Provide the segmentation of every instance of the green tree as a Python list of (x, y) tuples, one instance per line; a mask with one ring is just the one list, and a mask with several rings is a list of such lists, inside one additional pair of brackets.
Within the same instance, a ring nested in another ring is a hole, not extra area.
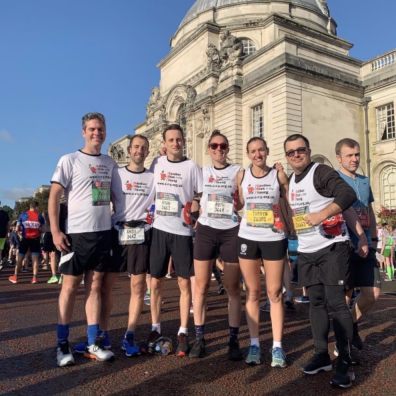
[(2, 208), (8, 215), (10, 219), (11, 222), (14, 218), (14, 210), (10, 207), (8, 205), (4, 205)]

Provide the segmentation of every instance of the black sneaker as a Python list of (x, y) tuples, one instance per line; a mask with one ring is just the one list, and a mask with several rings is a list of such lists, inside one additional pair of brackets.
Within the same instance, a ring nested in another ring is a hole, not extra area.
[(358, 330), (358, 325), (359, 324), (355, 323), (353, 325), (353, 334), (352, 343), (351, 341), (352, 346), (359, 350), (362, 350), (363, 348), (363, 342), (359, 335)]
[(239, 361), (243, 359), (243, 354), (240, 349), (239, 344), (240, 343), (236, 340), (230, 340), (228, 344), (228, 359), (232, 361)]
[(180, 357), (185, 357), (188, 353), (189, 352), (188, 337), (186, 334), (182, 333), (180, 333), (177, 337), (177, 341), (178, 343), (176, 351), (176, 355)]
[(313, 375), (318, 373), (322, 371), (331, 371), (332, 369), (332, 364), (328, 353), (322, 353), (320, 354), (314, 354), (314, 355), (311, 359), (302, 369), (305, 374)]
[(284, 302), (286, 310), (291, 311), (295, 311), (296, 309), (292, 300), (285, 300), (285, 302)]
[(223, 285), (221, 285), (223, 284), (219, 285), (218, 290), (218, 295), (224, 295), (225, 293), (225, 289)]
[(161, 336), (161, 335), (158, 331), (154, 330), (150, 332), (147, 342), (147, 352), (151, 354), (154, 354), (155, 352), (155, 346), (156, 342)]
[(344, 389), (352, 386), (352, 382), (355, 378), (353, 371), (350, 370), (350, 363), (338, 356), (335, 367), (335, 373), (333, 377), (330, 381), (330, 383), (332, 386)]
[[(360, 365), (360, 361), (357, 355), (355, 350), (351, 348), (350, 355), (350, 362), (352, 366), (355, 366)], [(339, 356), (339, 352), (337, 347), (335, 344), (334, 351), (334, 356), (338, 357)]]
[(190, 350), (189, 355), (190, 358), (201, 358), (205, 356), (206, 352), (205, 347), (205, 343), (206, 345), (204, 338), (196, 338)]

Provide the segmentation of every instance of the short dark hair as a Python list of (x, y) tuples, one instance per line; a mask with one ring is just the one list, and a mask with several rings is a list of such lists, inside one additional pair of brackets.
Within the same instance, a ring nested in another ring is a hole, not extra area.
[(286, 144), (289, 142), (294, 141), (300, 139), (302, 139), (305, 143), (307, 148), (309, 149), (310, 147), (310, 143), (309, 141), (304, 135), (300, 134), (293, 134), (289, 136), (285, 139), (283, 146), (284, 144), (284, 151), (286, 151)]
[(336, 155), (340, 155), (341, 150), (343, 146), (346, 146), (350, 148), (353, 148), (357, 146), (360, 148), (360, 144), (355, 140), (350, 138), (344, 138), (337, 142), (335, 146), (335, 151)]
[(29, 207), (32, 208), (37, 208), (39, 205), (38, 201), (33, 200), (31, 201), (30, 202)]
[(106, 129), (106, 123), (104, 115), (98, 112), (88, 112), (90, 113), (86, 113), (82, 118), (82, 127), (85, 131), (86, 126), (86, 122), (92, 120), (96, 119), (103, 123), (103, 125)]
[(134, 139), (139, 138), (144, 139), (147, 144), (149, 148), (149, 141), (147, 137), (141, 134), (136, 134), (132, 136), (131, 135), (129, 142), (129, 147), (132, 146)]
[(255, 137), (250, 138), (247, 143), (246, 147), (246, 151), (247, 153), (249, 152), (248, 148), (251, 143), (255, 141), (259, 141), (263, 142), (264, 145), (267, 150), (269, 150), (269, 149), (266, 142), (263, 138), (258, 136), (253, 136)]
[(183, 141), (185, 141), (183, 128), (178, 124), (174, 123), (169, 125), (164, 129), (164, 130), (162, 134), (163, 140), (164, 142), (166, 137), (166, 132), (170, 130), (176, 130), (180, 131), (180, 132), (182, 136)]
[(226, 142), (229, 147), (229, 143), (228, 138), (217, 129), (213, 130), (209, 138), (208, 143), (208, 148), (211, 142), (214, 137), (219, 136), (223, 138)]

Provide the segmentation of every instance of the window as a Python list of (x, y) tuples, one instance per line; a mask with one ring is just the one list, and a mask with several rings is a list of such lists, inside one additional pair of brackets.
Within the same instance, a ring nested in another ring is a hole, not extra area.
[(396, 209), (396, 166), (392, 165), (384, 168), (380, 175), (380, 186), (382, 194), (381, 195), (381, 203), (385, 208), (392, 209)]
[(380, 141), (396, 138), (395, 124), (394, 107), (393, 103), (390, 103), (383, 106), (377, 108), (377, 127), (378, 137)]
[(260, 104), (255, 106), (251, 108), (252, 116), (252, 134), (253, 136), (264, 137), (263, 124), (263, 104)]
[(256, 52), (256, 48), (255, 45), (252, 40), (245, 38), (241, 39), (241, 40), (243, 47), (243, 51), (245, 56), (248, 56), (255, 53)]

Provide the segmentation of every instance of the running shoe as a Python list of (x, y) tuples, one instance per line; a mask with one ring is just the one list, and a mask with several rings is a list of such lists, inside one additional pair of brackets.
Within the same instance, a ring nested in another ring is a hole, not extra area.
[(169, 273), (168, 272), (165, 276), (166, 279), (172, 279), (172, 275)]
[(205, 347), (205, 343), (206, 345), (204, 338), (196, 338), (190, 350), (189, 355), (190, 358), (201, 358), (205, 356), (206, 352)]
[(228, 359), (232, 361), (239, 361), (243, 359), (243, 355), (241, 349), (240, 351), (239, 343), (237, 340), (231, 339), (230, 340), (228, 344)]
[(286, 355), (283, 349), (279, 347), (274, 347), (276, 348), (272, 348), (271, 352), (272, 354), (272, 358), (271, 367), (278, 367), (283, 368), (287, 366), (286, 359)]
[(176, 355), (180, 357), (184, 357), (188, 354), (189, 350), (188, 337), (186, 334), (182, 333), (180, 333), (177, 337), (177, 344)]
[(0, 262), (0, 272), (4, 267), (4, 265), (2, 259)]
[(298, 297), (294, 297), (296, 298), (294, 299), (296, 303), (300, 303), (305, 304), (309, 303), (310, 301), (308, 296), (296, 296)]
[(314, 354), (314, 355), (311, 359), (302, 369), (302, 371), (306, 374), (313, 375), (318, 373), (322, 371), (331, 371), (332, 369), (332, 364), (328, 353), (323, 353), (319, 354)]
[(355, 378), (354, 372), (350, 368), (350, 363), (338, 356), (335, 367), (335, 373), (330, 382), (332, 386), (344, 389), (352, 386), (352, 382)]
[(63, 275), (61, 274), (59, 278), (58, 284), (62, 284), (63, 282)]
[(258, 365), (261, 364), (261, 352), (260, 347), (255, 345), (251, 345), (249, 348), (247, 356), (245, 360), (246, 364), (254, 366), (254, 365)]
[(8, 280), (10, 280), (8, 281), (14, 284), (17, 284), (18, 282), (17, 277), (14, 273), (14, 275), (9, 276)]
[(75, 363), (74, 358), (69, 345), (68, 341), (64, 341), (60, 343), (59, 343), (57, 347), (56, 354), (57, 352), (57, 364), (59, 367), (63, 367), (67, 366), (72, 365)]
[(100, 330), (98, 334), (98, 337), (101, 338), (102, 341), (102, 345), (104, 349), (109, 350), (111, 349), (111, 343), (109, 335), (110, 334), (106, 331)]
[(36, 276), (33, 276), (31, 282), (32, 284), (36, 284), (39, 283), (39, 282)]
[(148, 306), (150, 306), (150, 301), (151, 295), (150, 297), (150, 292), (146, 291), (144, 297), (144, 304)]
[(140, 355), (140, 349), (134, 342), (134, 338), (133, 336), (123, 337), (121, 349), (124, 351), (125, 351), (125, 356), (129, 357), (136, 356)]
[(147, 342), (148, 352), (148, 353), (152, 354), (155, 353), (155, 345), (157, 341), (161, 336), (161, 335), (158, 331), (154, 330), (150, 332)]
[(57, 275), (53, 275), (48, 279), (47, 283), (50, 284), (57, 284), (59, 280), (58, 276)]
[(104, 349), (102, 342), (102, 338), (98, 336), (94, 344), (88, 346), (84, 354), (84, 357), (95, 360), (100, 361), (109, 361), (113, 359), (114, 359), (114, 354), (112, 351)]

